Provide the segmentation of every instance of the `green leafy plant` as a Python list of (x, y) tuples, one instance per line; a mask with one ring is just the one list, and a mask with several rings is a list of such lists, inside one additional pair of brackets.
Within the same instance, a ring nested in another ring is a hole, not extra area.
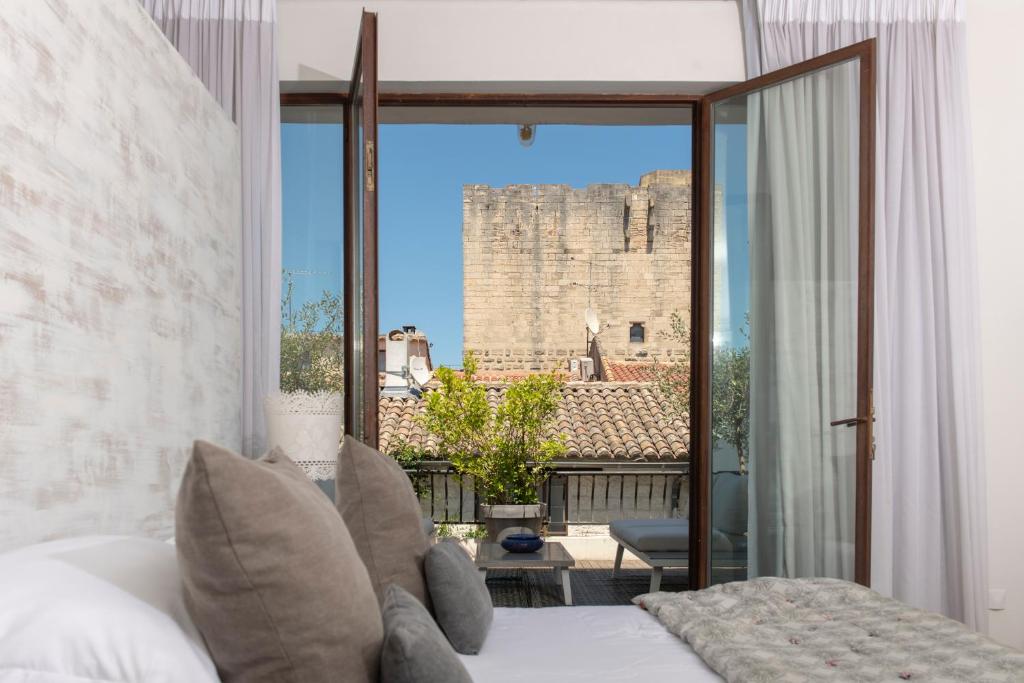
[[(750, 342), (739, 346), (715, 346), (712, 357), (711, 398), (711, 435), (713, 443), (724, 442), (736, 448), (740, 471), (745, 473), (747, 468), (750, 406)], [(690, 429), (690, 360), (691, 339), (686, 321), (678, 312), (672, 314), (669, 337), (678, 342), (683, 351), (673, 356), (671, 361), (657, 364), (655, 370), (656, 384), (672, 417), (681, 421), (688, 433)]]
[(435, 373), (441, 387), (426, 394), (425, 413), (419, 417), (424, 428), (437, 438), (439, 455), (450, 462), (462, 482), (471, 477), (477, 494), (488, 504), (528, 504), (538, 502), (538, 489), (549, 474), (549, 463), (564, 455), (566, 449), (561, 435), (550, 437), (546, 435), (559, 407), (563, 382), (555, 373), (534, 374), (510, 383), (505, 389), (503, 399), (493, 410), (488, 401), (486, 385), (476, 380), (477, 363), (473, 353), (466, 353), (462, 375), (444, 366)]
[(421, 499), (427, 494), (429, 489), (427, 481), (430, 475), (423, 470), (423, 462), (432, 458), (424, 449), (413, 445), (404, 440), (400, 439), (388, 448), (388, 454), (407, 472), (417, 497)]
[(282, 298), (281, 355), (280, 385), (282, 393), (323, 391), (342, 392), (343, 386), (342, 302), (339, 295), (325, 290), (319, 301), (306, 301), (296, 311), (293, 306), (294, 286), (291, 275), (286, 272), (284, 294)]

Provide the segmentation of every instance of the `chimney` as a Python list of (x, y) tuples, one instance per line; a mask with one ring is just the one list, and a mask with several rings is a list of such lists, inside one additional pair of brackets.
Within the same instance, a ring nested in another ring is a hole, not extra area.
[(384, 348), (384, 384), (381, 394), (389, 396), (409, 396), (418, 397), (422, 394), (421, 387), (431, 379), (432, 371), (429, 354), (429, 346), (425, 335), (417, 330), (414, 325), (404, 325), (401, 330), (392, 330), (382, 337)]

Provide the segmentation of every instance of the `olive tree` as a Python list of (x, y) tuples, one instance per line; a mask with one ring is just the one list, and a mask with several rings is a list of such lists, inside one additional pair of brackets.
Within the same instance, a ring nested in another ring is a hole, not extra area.
[(341, 392), (343, 388), (342, 304), (338, 294), (325, 290), (318, 301), (306, 301), (295, 311), (293, 307), (293, 284), (290, 274), (285, 274), (285, 290), (282, 300), (281, 353), (280, 387), (282, 392), (318, 392), (322, 391)]
[[(711, 394), (711, 436), (713, 444), (723, 441), (735, 448), (741, 473), (747, 470), (750, 404), (750, 347), (747, 343), (739, 346), (722, 345), (714, 347), (712, 355)], [(691, 428), (690, 416), (691, 384), (690, 380), (691, 342), (688, 325), (681, 315), (677, 312), (672, 314), (669, 337), (678, 342), (683, 352), (674, 355), (670, 361), (656, 364), (655, 369), (656, 384), (671, 415), (682, 422), (688, 434)]]

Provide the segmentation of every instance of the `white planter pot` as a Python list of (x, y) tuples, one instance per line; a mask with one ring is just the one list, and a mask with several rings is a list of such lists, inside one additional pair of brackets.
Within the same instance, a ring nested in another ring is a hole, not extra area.
[(544, 502), (535, 504), (491, 505), (481, 505), (481, 514), (485, 522), (487, 533), (487, 540), (493, 542), (499, 542), (506, 536), (511, 534), (528, 533), (540, 534), (543, 522), (547, 512), (547, 506)]
[(321, 392), (316, 393), (296, 392), (270, 395), (264, 403), (269, 448), (279, 447), (304, 470), (311, 479), (315, 481), (334, 479), (335, 475), (338, 451), (341, 439), (343, 408), (341, 393)]

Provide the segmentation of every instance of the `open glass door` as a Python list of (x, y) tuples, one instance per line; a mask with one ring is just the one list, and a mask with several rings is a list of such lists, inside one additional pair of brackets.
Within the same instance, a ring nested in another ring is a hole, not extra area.
[(697, 586), (761, 576), (817, 576), (869, 582), (871, 433), (874, 90), (872, 40), (708, 95), (702, 104), (700, 263), (698, 286), (704, 304), (698, 309), (694, 372), (697, 386), (698, 482), (706, 503), (698, 506)]
[(377, 353), (378, 318), (377, 295), (377, 118), (378, 101), (377, 78), (377, 15), (363, 12), (345, 119), (344, 165), (346, 190), (345, 200), (344, 256), (345, 262), (344, 309), (344, 328), (345, 344), (344, 367), (345, 432), (375, 448), (377, 443), (378, 382)]

